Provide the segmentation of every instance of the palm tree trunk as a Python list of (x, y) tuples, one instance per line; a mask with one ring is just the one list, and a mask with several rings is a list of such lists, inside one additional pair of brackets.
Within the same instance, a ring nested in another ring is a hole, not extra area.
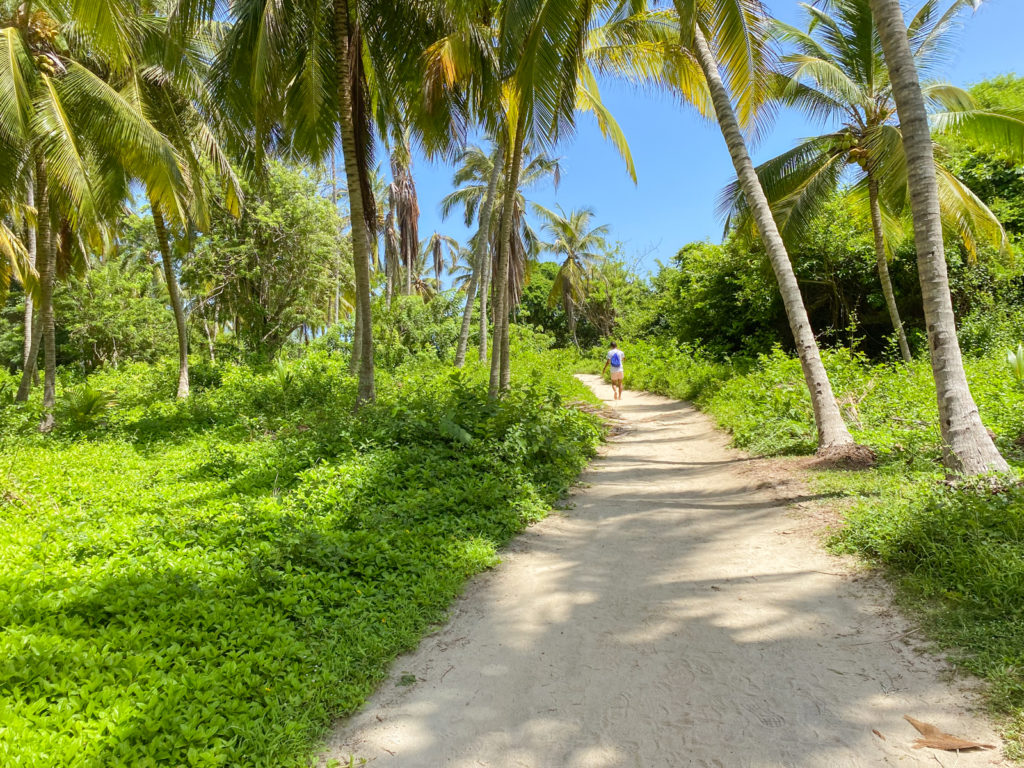
[(495, 222), (494, 210), (492, 214), (488, 230), (488, 243), (483, 262), (481, 276), (481, 284), (479, 289), (480, 297), (479, 340), (478, 358), (480, 362), (486, 362), (488, 354), (488, 335), (489, 323), (493, 326), (493, 306), (488, 306), (491, 296), (493, 263), (494, 255), (492, 246)]
[(188, 333), (186, 319), (180, 290), (173, 266), (173, 258), (164, 219), (158, 203), (151, 201), (151, 211), (162, 261), (163, 272), (175, 321), (179, 356), (179, 373), (177, 389), (177, 399), (188, 399), (190, 389), (188, 359)]
[[(28, 368), (32, 350), (33, 324), (33, 312), (34, 308), (32, 297), (27, 291), (25, 297), (24, 330), (23, 368)], [(34, 269), (37, 259), (37, 247), (36, 228), (28, 225), (26, 238), (29, 265)], [(27, 185), (27, 205), (35, 207), (35, 181), (33, 177)]]
[(357, 146), (352, 108), (351, 56), (360, 52), (350, 52), (349, 0), (333, 0), (333, 27), (339, 98), (339, 120), (344, 164), (350, 204), (356, 300), (356, 335), (354, 339), (353, 358), (358, 345), (358, 385), (357, 404), (372, 402), (375, 398), (375, 389), (371, 316), (369, 238), (364, 212), (364, 204), (357, 160)]
[(870, 0), (889, 72), (900, 122), (906, 159), (919, 274), (944, 447), (944, 464), (952, 471), (971, 475), (1008, 471), (1008, 467), (982, 422), (967, 381), (958, 339), (948, 280), (931, 134), (927, 114), (899, 0)]
[[(334, 285), (333, 299), (329, 305), (328, 314), (328, 326), (338, 323), (340, 316), (340, 268), (341, 256), (339, 251), (337, 255), (339, 262), (335, 264), (332, 277)], [(336, 215), (338, 197), (335, 149), (333, 146), (330, 155), (331, 189), (332, 206)]]
[(727, 91), (719, 73), (717, 62), (699, 26), (695, 33), (695, 47), (698, 59), (710, 89), (718, 123), (728, 148), (746, 200), (753, 215), (777, 279), (812, 402), (818, 434), (818, 454), (841, 451), (855, 444), (843, 420), (817, 345), (793, 268), (750, 157)]
[[(467, 290), (467, 298), (455, 358), (455, 368), (461, 368), (464, 364), (472, 318), (473, 306), (478, 288), (478, 284), (482, 285), (482, 274), (486, 268), (485, 263), (487, 259), (494, 199), (503, 168), (504, 148), (500, 144), (495, 158), (480, 216), (480, 225), (477, 236), (476, 251), (469, 284)], [(481, 289), (481, 301), (483, 302), (483, 294)]]
[(907, 364), (913, 361), (904, 327), (900, 316), (888, 267), (888, 261), (885, 247), (878, 193), (878, 183), (870, 170), (868, 174), (869, 200), (877, 266), (882, 290), (891, 320), (897, 335), (902, 358)]
[(207, 338), (208, 352), (211, 364), (216, 364), (216, 359), (215, 346), (216, 336), (215, 336), (217, 327), (215, 323), (204, 320), (203, 323), (205, 333)]
[(519, 180), (523, 151), (526, 109), (521, 104), (513, 141), (513, 151), (506, 181), (499, 232), (499, 257), (494, 280), (494, 325), (489, 390), (489, 396), (493, 398), (508, 388), (508, 380), (506, 371), (510, 370), (508, 357), (509, 313), (508, 290), (509, 266), (511, 254), (511, 232), (515, 198)]
[[(36, 243), (37, 263), (41, 289), (49, 282), (52, 291), (52, 274), (47, 273), (51, 261), (49, 253), (50, 237), (49, 201), (45, 168), (42, 162), (37, 159), (36, 168), (34, 198), (36, 202), (37, 213), (34, 238)], [(43, 338), (43, 319), (40, 315), (32, 327), (29, 349), (22, 377), (16, 397), (16, 401), (23, 402), (27, 401), (37, 375), (39, 348)], [(40, 247), (43, 255), (41, 262), (38, 258)]]
[(479, 291), (480, 299), (479, 333), (478, 348), (478, 360), (486, 363), (488, 352), (488, 302), (490, 290), (490, 264), (492, 257), (489, 244), (482, 266)]
[[(18, 402), (27, 402), (33, 386), (38, 384), (38, 362), (39, 350), (42, 339), (42, 325), (41, 318), (37, 317), (32, 327), (29, 352), (15, 399)], [(39, 270), (41, 280), (43, 278), (42, 265)]]
[(361, 344), (362, 334), (362, 329), (361, 314), (358, 310), (358, 305), (354, 318), (352, 345), (349, 367), (349, 372), (353, 375), (358, 375), (360, 369), (362, 348)]
[[(500, 386), (500, 391), (504, 393), (510, 389), (511, 383), (510, 327), (512, 320), (513, 313), (516, 309), (512, 304), (510, 296), (506, 295), (505, 301), (506, 305), (505, 314), (503, 318), (503, 327), (501, 345)], [(506, 292), (508, 292), (508, 285), (506, 280)]]
[(39, 181), (39, 193), (37, 203), (37, 247), (41, 247), (45, 272), (41, 277), (41, 324), (44, 355), (44, 368), (43, 403), (44, 415), (39, 427), (44, 433), (53, 429), (54, 422), (56, 363), (55, 324), (53, 302), (53, 292), (56, 269), (56, 251), (50, 222), (49, 199), (45, 166), (40, 161), (37, 165), (37, 177)]

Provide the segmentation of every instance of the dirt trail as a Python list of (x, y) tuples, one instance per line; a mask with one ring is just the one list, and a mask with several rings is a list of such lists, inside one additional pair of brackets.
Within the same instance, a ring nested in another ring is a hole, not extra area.
[[(822, 551), (798, 514), (785, 508), (806, 491), (765, 487), (765, 466), (733, 450), (706, 417), (688, 405), (649, 394), (630, 392), (615, 407), (624, 418), (624, 429), (584, 476), (571, 509), (530, 529), (505, 552), (502, 566), (472, 581), (446, 626), (396, 662), (390, 677), (362, 711), (337, 727), (324, 757), (401, 768), (677, 768), (681, 766), (829, 768), (880, 766), (974, 766), (1002, 764), (997, 752), (960, 754), (910, 749), (916, 734), (902, 716), (906, 713), (960, 736), (999, 744), (990, 726), (972, 710), (969, 696), (944, 681), (944, 666), (911, 646), (908, 626), (891, 612), (885, 589), (877, 580), (853, 575), (848, 564)], [(582, 378), (606, 398), (611, 390), (591, 375)]]

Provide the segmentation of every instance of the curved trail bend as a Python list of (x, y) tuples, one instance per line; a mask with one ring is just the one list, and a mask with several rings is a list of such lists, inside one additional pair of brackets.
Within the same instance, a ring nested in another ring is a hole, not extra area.
[[(629, 392), (615, 406), (625, 428), (586, 473), (567, 514), (553, 515), (512, 542), (500, 567), (475, 579), (456, 604), (449, 622), (394, 665), (392, 673), (360, 713), (339, 725), (324, 757), (398, 768), (676, 768), (687, 766), (730, 768), (855, 768), (874, 766), (983, 766), (1001, 764), (996, 751), (960, 754), (910, 749), (916, 734), (902, 716), (906, 713), (962, 737), (998, 744), (990, 726), (972, 712), (969, 697), (943, 681), (943, 665), (909, 645), (908, 626), (892, 613), (884, 587), (875, 579), (855, 577), (843, 561), (824, 552), (787, 505), (801, 492), (764, 486), (764, 469), (731, 448), (707, 418), (689, 405), (650, 394)], [(583, 376), (605, 398), (612, 392), (596, 376)]]

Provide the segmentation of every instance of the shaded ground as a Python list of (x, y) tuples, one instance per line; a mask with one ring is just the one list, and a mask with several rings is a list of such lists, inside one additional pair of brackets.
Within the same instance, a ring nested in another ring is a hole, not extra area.
[[(976, 766), (1001, 764), (997, 752), (949, 753), (910, 749), (916, 733), (901, 717), (906, 713), (968, 739), (1000, 743), (958, 683), (950, 684), (942, 664), (915, 649), (911, 628), (892, 613), (883, 584), (854, 574), (846, 562), (826, 554), (807, 532), (807, 519), (786, 506), (810, 501), (799, 486), (771, 481), (765, 465), (728, 448), (726, 439), (692, 406), (650, 394), (629, 392), (614, 405), (623, 418), (621, 432), (585, 475), (568, 511), (537, 525), (513, 543), (499, 568), (474, 580), (455, 607), (450, 622), (395, 664), (391, 677), (358, 715), (338, 725), (324, 757), (405, 768), (642, 768), (690, 766), (729, 768), (844, 768), (848, 766)], [(595, 375), (582, 378), (606, 398), (612, 393)]]

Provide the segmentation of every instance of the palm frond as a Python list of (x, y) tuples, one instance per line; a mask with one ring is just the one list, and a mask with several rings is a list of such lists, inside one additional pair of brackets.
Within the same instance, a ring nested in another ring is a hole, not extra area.
[(33, 109), (30, 84), (34, 79), (32, 64), (19, 33), (14, 26), (0, 29), (0, 133), (6, 141), (16, 144), (26, 141)]
[(1000, 256), (1006, 257), (1011, 254), (1008, 238), (999, 220), (985, 204), (962, 182), (946, 168), (938, 164), (936, 168), (938, 186), (940, 209), (944, 227), (955, 234), (963, 244), (972, 262), (977, 260), (982, 247), (987, 245), (995, 249)]
[[(838, 186), (838, 178), (847, 160), (841, 144), (847, 134), (835, 133), (807, 139), (792, 149), (758, 166), (756, 170), (767, 198), (777, 216), (777, 221), (784, 237), (797, 237), (827, 196)], [(734, 180), (718, 195), (717, 213), (726, 219), (726, 232), (733, 228), (745, 229), (752, 223), (738, 180)]]
[(576, 107), (579, 111), (593, 114), (603, 137), (610, 140), (625, 162), (627, 170), (633, 182), (637, 182), (636, 169), (628, 143), (624, 133), (612, 114), (605, 106), (601, 100), (596, 79), (589, 68), (584, 68), (582, 82), (577, 92), (577, 100)]
[(864, 105), (868, 96), (837, 64), (831, 61), (799, 55), (786, 56), (784, 60), (792, 66), (790, 78), (799, 82), (802, 78), (809, 78), (832, 100), (845, 104)]
[(930, 116), (933, 132), (940, 135), (955, 136), (964, 141), (1005, 153), (1018, 163), (1024, 162), (1024, 109), (1010, 110), (986, 110), (975, 109), (964, 111), (956, 111), (937, 113)]

